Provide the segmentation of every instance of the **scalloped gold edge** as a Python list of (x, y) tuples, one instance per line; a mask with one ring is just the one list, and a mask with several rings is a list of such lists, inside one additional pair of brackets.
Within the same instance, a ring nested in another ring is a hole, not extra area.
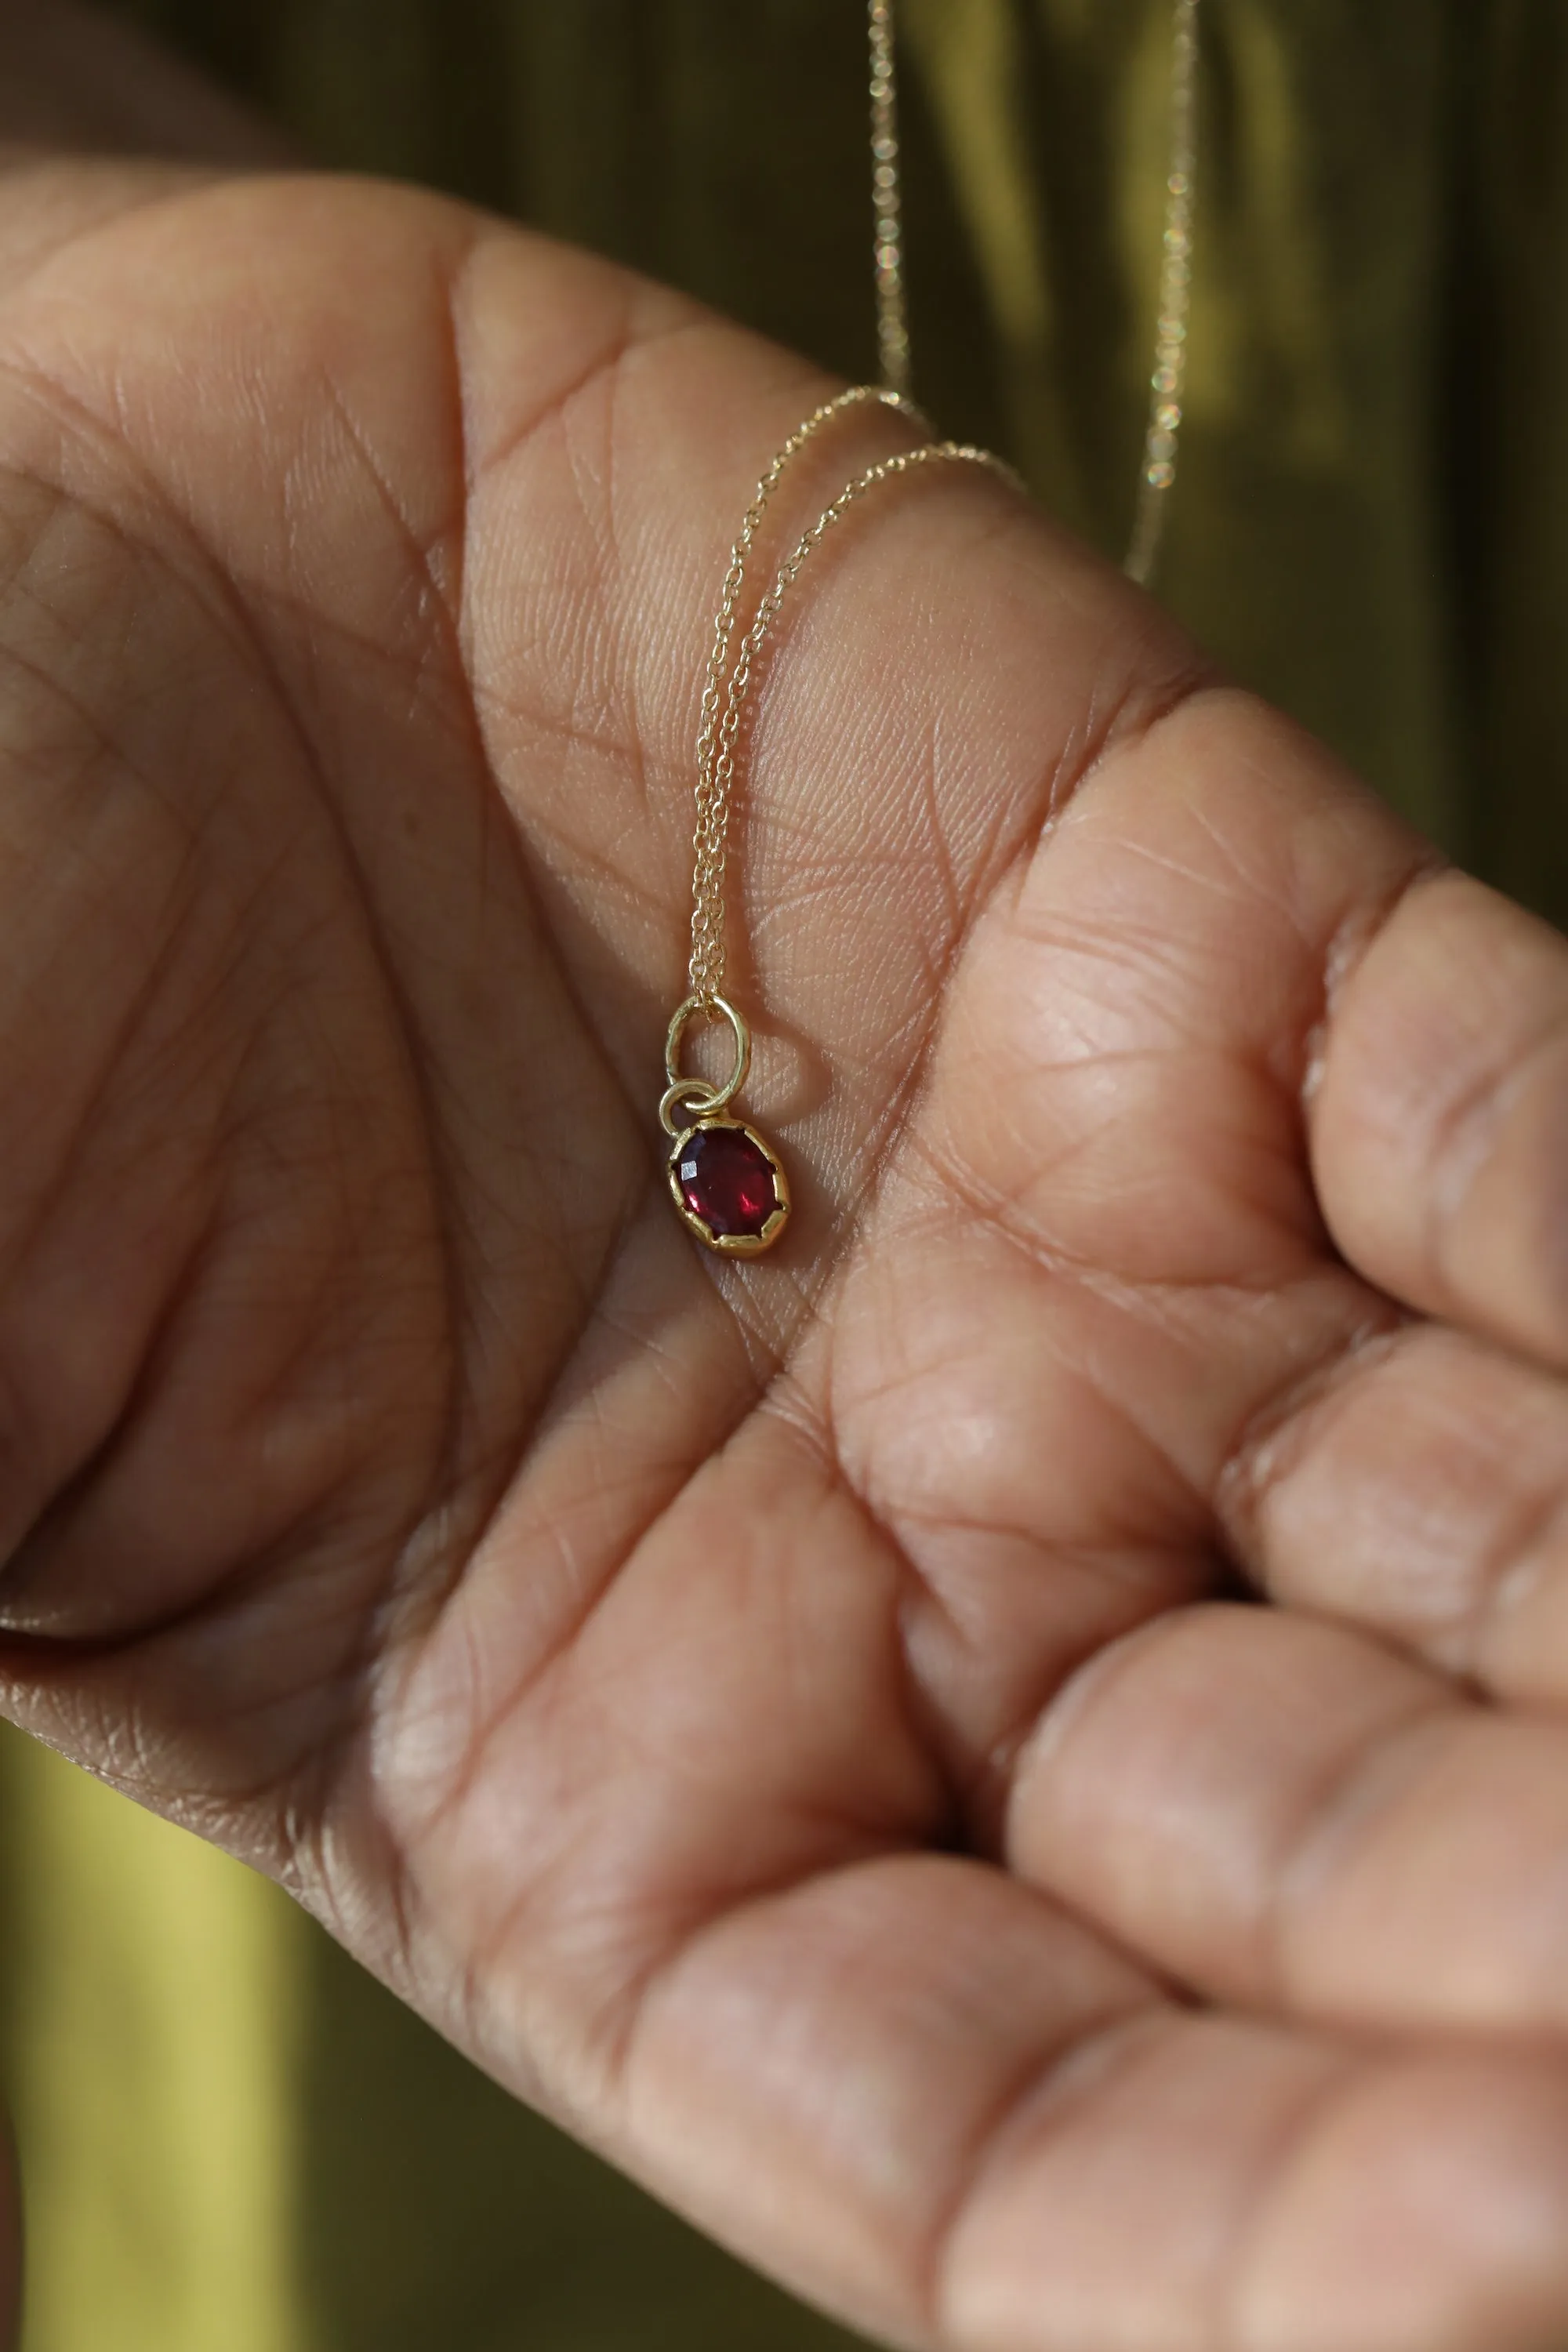
[[(673, 1143), (667, 1160), (667, 1181), (678, 1213), (689, 1231), (710, 1252), (730, 1258), (755, 1258), (772, 1248), (780, 1237), (791, 1215), (792, 1201), (786, 1172), (778, 1155), (765, 1137), (744, 1120), (721, 1116), (698, 1119), (681, 1132)], [(773, 1171), (777, 1205), (759, 1234), (715, 1235), (683, 1200), (676, 1174), (680, 1153), (694, 1134), (717, 1128), (737, 1129), (748, 1136), (766, 1158)]]

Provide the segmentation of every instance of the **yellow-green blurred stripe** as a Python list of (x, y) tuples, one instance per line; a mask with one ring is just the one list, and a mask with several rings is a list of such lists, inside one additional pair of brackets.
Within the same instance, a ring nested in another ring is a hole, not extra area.
[(25, 2183), (27, 2238), (26, 2352), (313, 2352), (294, 2279), (291, 2184), (299, 2170), (295, 2056), (299, 1944), (306, 1926), (274, 1886), (128, 1802), (55, 1756), (7, 1733), (2, 1753), (10, 1851), (25, 1864), (26, 1900), (11, 1913), (10, 2086)]

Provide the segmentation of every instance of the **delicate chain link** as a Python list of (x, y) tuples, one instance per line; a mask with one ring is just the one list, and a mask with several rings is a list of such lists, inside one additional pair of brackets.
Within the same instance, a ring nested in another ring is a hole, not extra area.
[(869, 0), (869, 24), (872, 186), (875, 226), (874, 263), (881, 378), (886, 386), (907, 397), (910, 387), (910, 356), (902, 264), (901, 197), (892, 0)]
[(760, 487), (732, 557), (705, 691), (700, 762), (690, 982), (693, 995), (710, 1000), (721, 995), (724, 968), (725, 880), (736, 743), (758, 656), (789, 591), (807, 559), (847, 511), (877, 486), (931, 464), (957, 462), (985, 466), (1016, 486), (1016, 476), (993, 454), (975, 446), (952, 442), (928, 443), (875, 463), (846, 485), (801, 538), (780, 569), (743, 636), (719, 705), (745, 554), (771, 490), (790, 457), (826, 419), (857, 399), (871, 398), (912, 414), (900, 397), (862, 386), (824, 405), (790, 438)]
[[(751, 550), (769, 500), (791, 461), (835, 416), (858, 404), (884, 405), (923, 426), (926, 421), (906, 398), (884, 388), (864, 385), (849, 389), (818, 406), (786, 440), (758, 483), (735, 541), (722, 588), (705, 682), (697, 749), (697, 795), (690, 976), (693, 992), (706, 996), (720, 992), (724, 965), (724, 884), (738, 709), (731, 723), (728, 705), (721, 717), (740, 600)], [(730, 679), (730, 701), (733, 701), (734, 681)]]

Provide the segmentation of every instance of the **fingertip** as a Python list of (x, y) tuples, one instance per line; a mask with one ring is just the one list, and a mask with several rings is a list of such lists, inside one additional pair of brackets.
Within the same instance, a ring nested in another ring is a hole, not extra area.
[(1346, 2077), (1265, 2195), (1237, 2284), (1229, 2339), (1251, 2352), (1318, 2352), (1341, 2344), (1369, 2352), (1551, 2352), (1568, 2336), (1568, 2088), (1560, 2065), (1535, 2053), (1459, 2052), (1405, 2055)]
[(1319, 1197), (1339, 1247), (1362, 1274), (1406, 1305), (1500, 1340), (1554, 1365), (1568, 1362), (1568, 1206), (1562, 1176), (1568, 1160), (1568, 942), (1554, 929), (1471, 877), (1447, 869), (1420, 876), (1398, 900), (1335, 992), (1308, 1108)]

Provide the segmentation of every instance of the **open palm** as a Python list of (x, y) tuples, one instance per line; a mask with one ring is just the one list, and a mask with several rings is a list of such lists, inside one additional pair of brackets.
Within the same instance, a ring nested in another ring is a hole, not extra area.
[[(784, 1246), (747, 1268), (701, 1258), (671, 1213), (658, 1160), (661, 1034), (683, 982), (693, 740), (708, 620), (734, 521), (766, 457), (822, 387), (798, 363), (609, 268), (412, 194), (310, 180), (224, 184), (61, 168), (39, 173), (0, 260), (0, 1120), (5, 1681), (8, 1711), (136, 1795), (261, 1864), (464, 2049), (743, 2252), (889, 2342), (988, 2352), (1548, 2352), (1568, 2318), (1568, 1560), (1563, 1531), (1568, 948), (1432, 857), (1282, 721), (1212, 679), (1155, 613), (994, 482), (931, 478), (880, 494), (817, 559), (763, 688), (742, 843), (755, 1116), (787, 1154), (798, 1208)], [(899, 428), (860, 415), (805, 464), (801, 520)]]

